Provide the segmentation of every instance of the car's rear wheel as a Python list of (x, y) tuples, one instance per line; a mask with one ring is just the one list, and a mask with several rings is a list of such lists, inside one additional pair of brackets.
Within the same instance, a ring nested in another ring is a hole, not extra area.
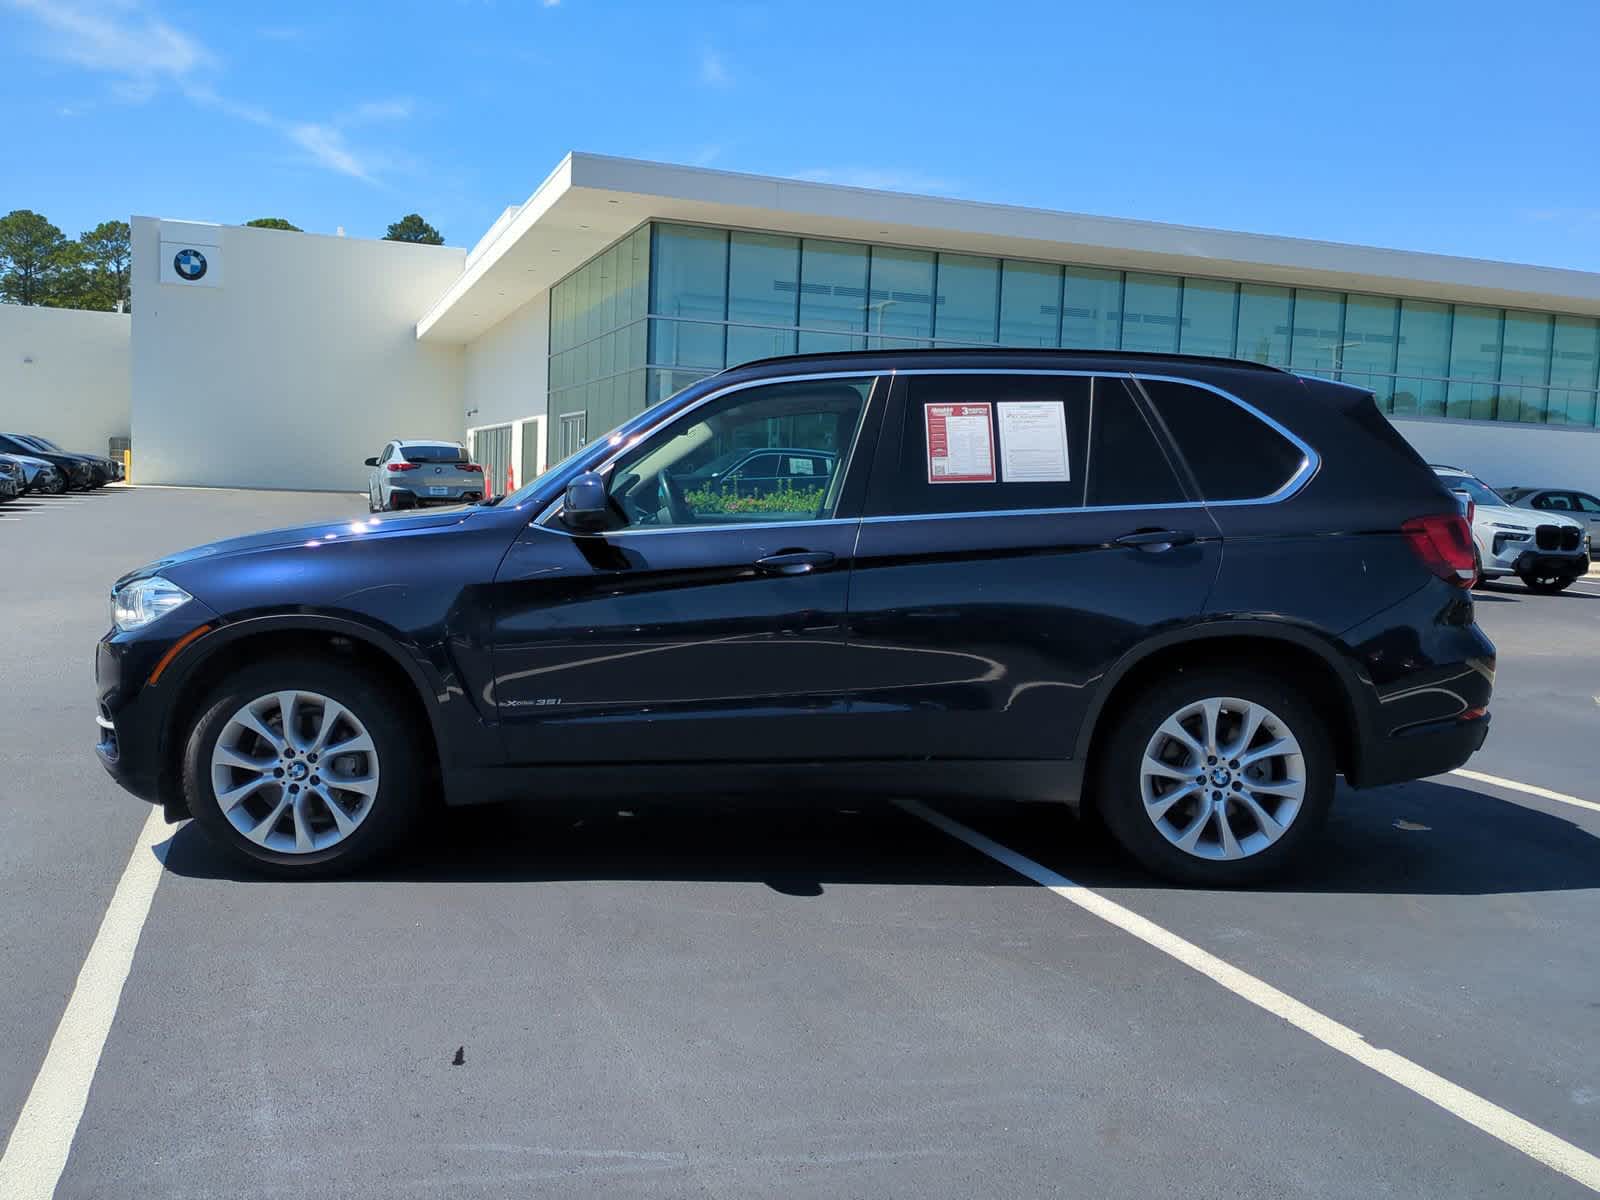
[(421, 806), (421, 780), (426, 777), (415, 729), (378, 680), (354, 668), (296, 658), (267, 661), (241, 671), (211, 695), (190, 734), (185, 754), (184, 784), (190, 812), (211, 837), (230, 852), (277, 876), (298, 877), (344, 873), (392, 847), (413, 827)]
[(49, 489), (49, 494), (56, 495), (64, 494), (67, 490), (68, 486), (65, 475), (58, 473), (54, 481)]
[(1179, 882), (1207, 886), (1236, 886), (1261, 881), (1285, 870), (1315, 839), (1331, 803), (1335, 772), (1328, 730), (1310, 706), (1273, 676), (1252, 671), (1208, 669), (1180, 673), (1149, 687), (1119, 716), (1101, 758), (1096, 803), (1115, 839), (1150, 871)]
[(1542, 594), (1553, 594), (1562, 591), (1572, 584), (1576, 577), (1571, 575), (1552, 575), (1527, 574), (1520, 577), (1526, 586), (1532, 591)]

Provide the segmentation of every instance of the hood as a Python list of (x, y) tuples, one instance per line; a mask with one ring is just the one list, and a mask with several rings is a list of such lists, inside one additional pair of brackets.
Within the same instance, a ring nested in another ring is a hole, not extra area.
[(1562, 513), (1509, 506), (1492, 506), (1478, 505), (1476, 509), (1477, 518), (1491, 522), (1514, 525), (1519, 528), (1531, 530), (1542, 524), (1585, 528), (1584, 523)]
[(9, 452), (0, 452), (0, 458), (20, 463), (31, 470), (37, 470), (52, 467), (53, 464), (44, 459), (35, 456)]
[(467, 522), (478, 510), (465, 507), (381, 514), (360, 519), (317, 523), (271, 530), (201, 545), (171, 554), (125, 574), (114, 582), (113, 591), (135, 580), (157, 574), (170, 568), (204, 558), (236, 556), (297, 545), (333, 542), (341, 539), (390, 538), (416, 530), (437, 528)]

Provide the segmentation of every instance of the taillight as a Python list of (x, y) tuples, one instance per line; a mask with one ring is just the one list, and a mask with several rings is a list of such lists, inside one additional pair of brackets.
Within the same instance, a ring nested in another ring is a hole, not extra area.
[(482, 465), (471, 463), (461, 464), (461, 470), (474, 473), (482, 473), (483, 469)]
[(387, 465), (387, 470), (391, 472), (399, 472), (417, 469), (417, 464), (406, 462), (392, 462)]
[(1424, 566), (1437, 576), (1457, 586), (1469, 588), (1476, 582), (1477, 574), (1470, 526), (1460, 514), (1446, 515), (1441, 514), (1410, 519), (1402, 523), (1401, 530)]

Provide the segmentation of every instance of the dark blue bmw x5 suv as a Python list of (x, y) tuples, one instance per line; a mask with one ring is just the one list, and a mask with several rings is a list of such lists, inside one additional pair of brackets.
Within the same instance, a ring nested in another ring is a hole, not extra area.
[[(1472, 542), (1454, 500), (1360, 390), (1239, 362), (1170, 356), (997, 350), (872, 352), (767, 360), (719, 373), (649, 410), (497, 504), (267, 532), (181, 552), (126, 575), (113, 588), (114, 626), (98, 646), (100, 757), (117, 780), (266, 870), (298, 876), (347, 870), (397, 842), (429, 803), (784, 791), (971, 795), (1093, 805), (1124, 847), (1153, 871), (1185, 882), (1243, 884), (1280, 870), (1316, 840), (1339, 774), (1360, 788), (1441, 772), (1464, 762), (1486, 736), (1495, 649), (1474, 623)], [(704, 469), (716, 459), (751, 448), (780, 448), (781, 484), (751, 493)]]

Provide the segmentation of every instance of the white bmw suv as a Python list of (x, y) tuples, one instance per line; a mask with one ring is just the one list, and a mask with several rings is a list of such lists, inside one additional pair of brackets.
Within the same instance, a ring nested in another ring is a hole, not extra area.
[(1447, 488), (1471, 500), (1471, 524), (1480, 577), (1487, 580), (1516, 574), (1532, 591), (1547, 593), (1560, 592), (1588, 571), (1590, 559), (1589, 534), (1583, 523), (1554, 512), (1537, 512), (1515, 507), (1480, 480), (1462, 468), (1434, 464), (1433, 469)]

